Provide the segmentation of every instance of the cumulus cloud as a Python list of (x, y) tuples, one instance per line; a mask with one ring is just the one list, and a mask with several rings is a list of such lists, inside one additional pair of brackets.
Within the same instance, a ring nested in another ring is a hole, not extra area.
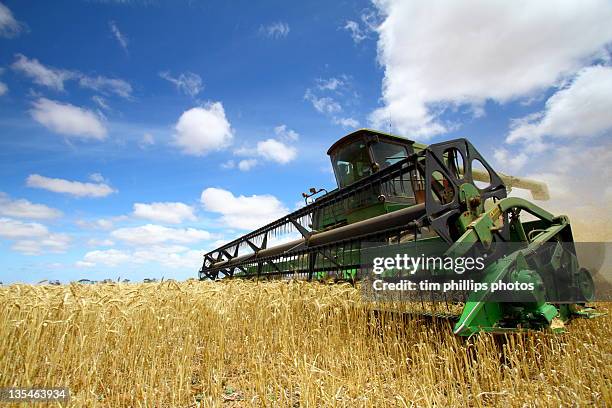
[(80, 262), (79, 266), (84, 267), (92, 267), (97, 264), (101, 264), (107, 266), (116, 266), (122, 263), (126, 262), (130, 260), (130, 255), (125, 251), (118, 250), (114, 249), (110, 249), (106, 250), (98, 250), (87, 252), (84, 257), (84, 260)]
[(12, 69), (23, 74), (33, 80), (36, 84), (48, 87), (55, 90), (64, 91), (64, 82), (75, 77), (75, 72), (64, 70), (46, 66), (42, 64), (35, 58), (31, 59), (21, 54), (17, 54), (15, 62), (11, 66)]
[(155, 202), (150, 204), (140, 203), (135, 203), (133, 206), (133, 215), (138, 218), (146, 219), (163, 223), (178, 224), (188, 220), (194, 221), (196, 218), (193, 207), (187, 205), (179, 202)]
[(76, 138), (101, 140), (106, 138), (107, 132), (106, 128), (98, 116), (91, 111), (68, 103), (63, 103), (45, 98), (40, 98), (32, 103), (32, 107), (30, 114), (34, 120), (41, 124), (53, 132)]
[(127, 53), (128, 51), (128, 40), (126, 36), (120, 31), (115, 21), (110, 21), (109, 23), (109, 27), (113, 36), (123, 50)]
[(299, 138), (299, 134), (282, 123), (274, 128), (274, 133), (277, 138), (269, 138), (265, 140), (258, 141), (254, 147), (250, 147), (244, 146), (234, 150), (234, 154), (240, 156), (251, 156), (250, 158), (241, 160), (236, 164), (233, 159), (221, 164), (222, 168), (229, 169), (237, 167), (240, 171), (248, 171), (260, 164), (261, 160), (270, 161), (282, 164), (286, 164), (294, 160), (297, 156), (297, 148), (292, 146)]
[(194, 73), (190, 72), (181, 73), (178, 77), (172, 77), (169, 72), (165, 71), (159, 73), (159, 76), (175, 85), (175, 86), (179, 91), (184, 93), (189, 96), (194, 97), (198, 95), (204, 88), (202, 80), (200, 76)]
[(282, 38), (287, 36), (290, 32), (290, 28), (288, 24), (284, 22), (276, 22), (270, 24), (266, 26), (260, 26), (259, 33), (266, 36), (270, 38)]
[(191, 249), (187, 247), (178, 245), (162, 246), (164, 245), (157, 245), (144, 249), (137, 249), (132, 251), (112, 249), (91, 251), (86, 253), (82, 261), (77, 261), (77, 266), (81, 267), (90, 268), (100, 265), (108, 267), (116, 267), (120, 265), (129, 264), (140, 265), (148, 263), (153, 263), (175, 269), (178, 268), (187, 268), (194, 270), (201, 265), (203, 251)]
[(281, 164), (285, 164), (295, 159), (297, 155), (297, 150), (293, 147), (287, 145), (274, 139), (266, 139), (268, 140), (261, 141), (257, 143), (257, 154), (268, 160), (276, 162)]
[(9, 217), (33, 219), (51, 219), (60, 217), (64, 214), (60, 211), (42, 204), (36, 204), (24, 199), (12, 199), (6, 194), (0, 191), (0, 215)]
[(233, 139), (233, 131), (229, 122), (226, 117), (222, 102), (212, 102), (205, 106), (192, 108), (184, 112), (180, 117), (175, 126), (174, 142), (186, 154), (201, 156), (209, 152), (223, 149), (230, 145)]
[(463, 2), (408, 2), (397, 0), (375, 2), (385, 20), (377, 27), (379, 60), (385, 71), (382, 90), (383, 106), (372, 113), (370, 118), (374, 126), (379, 127), (390, 121), (399, 132), (426, 138), (447, 131), (449, 126), (440, 117), (446, 108), (460, 106), (481, 107), (488, 99), (502, 103), (515, 99), (525, 98), (556, 84), (559, 80), (576, 71), (587, 61), (596, 56), (612, 38), (612, 3), (605, 0), (593, 0), (579, 3), (550, 1), (493, 2), (478, 0)]
[(193, 243), (211, 239), (212, 235), (208, 231), (192, 228), (173, 228), (152, 224), (147, 224), (142, 226), (120, 228), (111, 232), (112, 237), (132, 245), (146, 245), (159, 244), (169, 242), (179, 243), (180, 244)]
[[(589, 147), (589, 141), (601, 137), (609, 137), (612, 129), (612, 67), (592, 66), (582, 69), (572, 80), (567, 82), (545, 102), (544, 109), (511, 121), (511, 129), (506, 139), (506, 146), (495, 149), (493, 156), (502, 169), (514, 172), (523, 168), (528, 163), (534, 165), (532, 158), (541, 163), (544, 156), (553, 161), (549, 154), (572, 142), (577, 150), (583, 151)], [(542, 172), (548, 174), (550, 170)]]
[(5, 4), (0, 3), (0, 37), (9, 38), (13, 38), (17, 36), (24, 31), (25, 26), (21, 23), (15, 19), (10, 9), (4, 5)]
[(508, 150), (504, 148), (499, 148), (494, 150), (494, 157), (496, 161), (500, 164), (500, 169), (504, 171), (515, 172), (521, 169), (528, 161), (528, 156), (524, 152), (518, 153), (513, 153)]
[(65, 252), (69, 245), (71, 239), (67, 234), (51, 233), (46, 226), (35, 222), (24, 222), (8, 218), (0, 218), (0, 237), (15, 241), (10, 248), (13, 250), (28, 255), (38, 255), (45, 252)]
[(202, 264), (202, 260), (203, 250), (195, 250), (183, 246), (174, 245), (170, 246), (155, 246), (146, 250), (136, 250), (131, 254), (136, 263), (144, 263), (151, 262), (175, 269), (180, 268), (184, 268), (193, 271), (198, 269)]
[(24, 222), (2, 217), (4, 218), (0, 218), (0, 236), (10, 239), (29, 238), (41, 238), (49, 234), (47, 227), (39, 223), (31, 222)]
[(58, 193), (62, 193), (72, 195), (78, 197), (104, 197), (116, 192), (117, 191), (105, 183), (94, 183), (73, 181), (57, 178), (49, 178), (37, 174), (33, 174), (27, 177), (26, 183), (28, 187), (39, 188)]
[(598, 66), (586, 67), (579, 72), (573, 81), (555, 93), (546, 101), (544, 110), (513, 122), (513, 127), (507, 138), (507, 142), (512, 143), (522, 140), (528, 143), (539, 140), (544, 137), (569, 138), (590, 137), (599, 135), (612, 129), (612, 67)]
[(230, 191), (218, 188), (206, 188), (201, 195), (201, 202), (204, 208), (208, 211), (221, 214), (221, 221), (226, 227), (247, 230), (258, 228), (288, 213), (287, 208), (275, 197), (271, 195), (234, 196)]
[[(258, 160), (256, 159), (244, 159), (239, 161), (237, 166), (239, 170), (244, 171), (248, 171), (250, 170), (258, 164)], [(228, 168), (230, 167), (225, 167)]]
[(281, 140), (287, 141), (290, 142), (294, 142), (298, 140), (299, 138), (299, 133), (293, 130), (288, 128), (285, 124), (282, 124), (275, 127), (274, 130), (275, 135)]

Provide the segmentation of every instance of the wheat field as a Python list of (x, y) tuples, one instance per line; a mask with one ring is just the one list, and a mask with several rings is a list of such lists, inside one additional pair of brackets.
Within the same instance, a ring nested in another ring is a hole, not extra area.
[[(448, 322), (400, 318), (395, 314), (374, 315), (369, 304), (362, 301), (360, 291), (348, 285), (329, 285), (301, 282), (167, 282), (152, 284), (122, 284), (50, 286), (13, 285), (0, 288), (0, 386), (67, 386), (71, 393), (70, 407), (386, 407), (435, 406), (612, 406), (612, 316), (573, 320), (564, 335), (541, 332), (495, 336), (483, 334), (466, 339), (453, 336)], [(599, 309), (611, 311), (611, 304), (598, 304)]]

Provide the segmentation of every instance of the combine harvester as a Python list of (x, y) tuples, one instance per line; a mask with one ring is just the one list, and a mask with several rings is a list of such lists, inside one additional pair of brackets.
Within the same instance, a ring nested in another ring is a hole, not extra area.
[[(231, 278), (261, 279), (352, 280), (366, 279), (369, 266), (362, 257), (364, 245), (372, 243), (412, 245), (413, 256), (418, 256), (424, 243), (436, 242), (441, 251), (440, 256), (455, 258), (476, 253), (486, 256), (486, 266), (480, 280), (484, 282), (507, 280), (533, 284), (534, 290), (517, 301), (497, 301), (488, 290), (472, 291), (463, 301), (463, 310), (454, 328), (456, 335), (470, 335), (479, 331), (502, 332), (534, 328), (560, 327), (574, 315), (593, 316), (592, 309), (583, 307), (585, 302), (592, 300), (594, 289), (590, 273), (578, 265), (570, 224), (566, 216), (556, 216), (524, 199), (506, 196), (511, 187), (528, 189), (535, 200), (548, 200), (546, 184), (496, 173), (468, 140), (458, 139), (426, 146), (397, 136), (362, 128), (335, 142), (328, 151), (338, 185), (338, 189), (328, 192), (312, 188), (303, 198), (312, 201), (304, 207), (205, 254), (199, 280)], [(272, 246), (268, 243), (290, 234), (302, 237)], [(518, 217), (521, 212), (531, 214), (531, 220), (523, 221)], [(514, 248), (512, 253), (497, 250), (505, 246)], [(572, 302), (565, 300), (569, 292)], [(314, 199), (322, 191), (326, 193)]]

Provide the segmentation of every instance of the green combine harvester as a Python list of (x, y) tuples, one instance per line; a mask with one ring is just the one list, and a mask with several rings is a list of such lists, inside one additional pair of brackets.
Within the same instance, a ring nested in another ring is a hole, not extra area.
[[(486, 259), (485, 267), (477, 276), (478, 282), (512, 282), (531, 285), (532, 290), (515, 296), (510, 292), (501, 297), (488, 290), (478, 290), (466, 293), (461, 301), (463, 310), (455, 325), (454, 332), (459, 335), (470, 335), (480, 331), (503, 332), (537, 328), (559, 328), (574, 315), (591, 317), (595, 313), (584, 304), (593, 299), (594, 287), (590, 273), (578, 264), (569, 219), (564, 216), (556, 216), (524, 199), (506, 196), (511, 187), (530, 190), (533, 199), (548, 200), (546, 184), (496, 173), (468, 140), (458, 139), (426, 146), (404, 138), (368, 129), (361, 129), (340, 138), (328, 151), (339, 188), (329, 192), (313, 189), (303, 194), (308, 205), (205, 254), (199, 277), (202, 281), (229, 278), (260, 279), (297, 279), (327, 281), (360, 281), (363, 286), (371, 277), (371, 262), (364, 255), (372, 245), (389, 250), (394, 248), (415, 257), (421, 255), (425, 248), (437, 248), (437, 255), (453, 259), (470, 255)], [(436, 270), (432, 276), (449, 278), (458, 276), (452, 270)], [(529, 220), (521, 221), (521, 213), (530, 215)], [(471, 276), (468, 271), (461, 279)], [(298, 239), (287, 240), (288, 235)]]

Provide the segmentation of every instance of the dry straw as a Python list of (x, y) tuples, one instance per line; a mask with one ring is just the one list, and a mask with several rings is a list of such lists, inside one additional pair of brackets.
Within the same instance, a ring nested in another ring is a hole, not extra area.
[[(384, 313), (375, 317), (368, 304), (362, 302), (359, 291), (347, 285), (328, 285), (300, 282), (273, 282), (261, 283), (238, 281), (211, 283), (191, 281), (184, 283), (41, 286), (14, 285), (0, 288), (0, 386), (68, 386), (72, 393), (71, 407), (285, 407), (536, 406), (612, 406), (612, 368), (611, 316), (571, 322), (567, 333), (559, 336), (543, 332), (502, 336), (480, 335), (467, 340), (453, 336), (449, 324), (421, 319), (400, 319), (394, 314)], [(602, 309), (610, 309), (610, 305), (598, 305)]]

